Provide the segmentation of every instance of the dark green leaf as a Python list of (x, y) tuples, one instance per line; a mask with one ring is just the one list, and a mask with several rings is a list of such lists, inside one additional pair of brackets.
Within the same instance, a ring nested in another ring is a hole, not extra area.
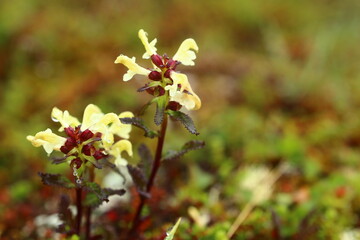
[(140, 128), (145, 131), (145, 132), (144, 136), (146, 137), (153, 138), (157, 136), (158, 134), (154, 131), (150, 130), (147, 126), (145, 126), (141, 118), (135, 117), (131, 118), (120, 118), (120, 121), (124, 124), (131, 124), (139, 128)]
[(192, 140), (184, 144), (184, 146), (178, 151), (169, 151), (166, 155), (163, 160), (174, 160), (179, 158), (188, 152), (194, 150), (200, 149), (204, 147), (205, 146), (205, 142), (203, 141)]
[[(70, 198), (66, 195), (61, 195), (60, 201), (58, 209), (59, 213), (59, 219), (62, 220), (63, 223), (57, 227), (57, 232), (59, 232), (65, 234), (71, 231), (72, 230), (71, 227), (75, 225), (72, 213), (69, 208), (70, 204)], [(69, 229), (68, 231), (65, 229)]]
[(154, 119), (154, 121), (156, 125), (161, 125), (161, 122), (162, 124), (164, 118), (165, 108), (167, 103), (167, 99), (165, 95), (158, 97), (155, 99), (153, 100), (155, 101), (157, 105), (155, 114)]
[(190, 116), (180, 111), (177, 111), (167, 110), (167, 114), (176, 120), (181, 122), (188, 131), (193, 134), (198, 135), (200, 134), (197, 131), (193, 121)]
[(137, 166), (127, 165), (128, 170), (133, 181), (136, 186), (140, 191), (144, 189), (146, 185), (146, 179), (145, 175), (142, 170), (138, 167)]
[(86, 195), (85, 203), (87, 206), (96, 207), (97, 207), (103, 203), (101, 202), (109, 202), (108, 197), (112, 195), (120, 195), (120, 196), (124, 195), (126, 191), (123, 189), (116, 189), (116, 190), (108, 188), (104, 188), (102, 189), (97, 183), (93, 182), (85, 182), (83, 183), (83, 187), (86, 191), (90, 192)]
[(140, 163), (139, 167), (144, 171), (147, 177), (148, 177), (150, 172), (153, 160), (153, 157), (150, 150), (145, 144), (141, 144), (138, 149), (138, 152), (141, 160)]
[(43, 173), (39, 172), (38, 175), (41, 177), (42, 181), (45, 185), (54, 186), (58, 186), (70, 189), (76, 187), (74, 183), (73, 183), (68, 179), (60, 174), (55, 174)]
[(55, 164), (59, 164), (63, 163), (67, 161), (68, 156), (56, 157), (58, 156), (49, 157), (51, 158), (49, 159), (53, 162), (50, 163)]

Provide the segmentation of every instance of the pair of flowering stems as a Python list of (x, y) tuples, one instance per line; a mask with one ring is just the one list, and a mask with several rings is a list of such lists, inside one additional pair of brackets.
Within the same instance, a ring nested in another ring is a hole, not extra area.
[[(190, 133), (198, 135), (193, 120), (186, 114), (180, 110), (184, 107), (188, 110), (198, 110), (201, 106), (201, 100), (194, 92), (186, 75), (177, 71), (177, 66), (181, 64), (191, 66), (195, 64), (196, 54), (198, 47), (195, 41), (190, 38), (183, 41), (178, 50), (172, 58), (165, 54), (161, 55), (157, 54), (156, 40), (148, 41), (147, 33), (141, 29), (138, 35), (145, 48), (144, 59), (150, 59), (152, 64), (151, 68), (145, 68), (137, 65), (135, 57), (131, 58), (121, 54), (115, 61), (126, 66), (128, 70), (123, 77), (123, 81), (129, 81), (135, 74), (147, 76), (147, 83), (137, 91), (145, 92), (153, 96), (152, 100), (144, 106), (156, 104), (156, 110), (153, 122), (160, 127), (160, 131), (154, 131), (148, 128), (140, 117), (136, 117), (130, 112), (124, 112), (119, 114), (111, 113), (104, 114), (97, 106), (90, 104), (85, 109), (82, 122), (70, 115), (68, 111), (62, 111), (57, 108), (53, 109), (51, 116), (53, 120), (61, 124), (59, 131), (64, 132), (66, 136), (60, 136), (47, 129), (27, 138), (36, 148), (42, 146), (49, 155), (57, 151), (60, 155), (51, 157), (52, 163), (57, 164), (67, 163), (74, 176), (73, 181), (60, 174), (39, 173), (43, 183), (47, 185), (64, 187), (75, 191), (75, 203), (77, 210), (77, 215), (73, 217), (69, 208), (70, 202), (67, 197), (62, 197), (59, 206), (59, 215), (63, 223), (57, 230), (69, 236), (75, 234), (90, 239), (91, 235), (91, 211), (102, 203), (107, 202), (110, 195), (124, 195), (125, 189), (118, 189), (102, 188), (98, 183), (94, 182), (94, 168), (101, 169), (108, 167), (115, 169), (127, 167), (140, 197), (140, 202), (135, 211), (133, 219), (126, 236), (118, 234), (123, 239), (139, 239), (141, 235), (139, 228), (142, 222), (141, 215), (147, 199), (151, 197), (151, 191), (162, 161), (177, 159), (189, 151), (201, 148), (205, 145), (202, 141), (189, 141), (178, 151), (171, 151), (171, 154), (163, 155), (164, 142), (169, 118), (180, 122)], [(140, 149), (141, 163), (147, 162), (149, 172), (143, 167), (147, 164), (131, 165), (121, 156), (124, 151), (131, 157), (133, 155), (132, 144), (129, 140), (132, 125), (144, 129), (146, 137), (153, 138), (157, 137), (157, 144), (154, 157), (152, 159), (150, 150), (144, 145)], [(83, 227), (82, 221), (85, 207), (86, 211), (85, 235), (82, 231)]]

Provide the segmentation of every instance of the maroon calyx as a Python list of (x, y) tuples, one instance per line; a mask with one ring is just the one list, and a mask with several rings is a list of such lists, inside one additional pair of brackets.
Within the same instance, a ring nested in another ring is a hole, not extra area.
[[(94, 133), (88, 129), (81, 131), (81, 126), (74, 127), (68, 127), (64, 129), (67, 136), (66, 140), (64, 144), (60, 149), (63, 153), (67, 155), (66, 158), (71, 156), (76, 158), (71, 161), (71, 166), (75, 166), (77, 169), (81, 167), (84, 162), (83, 158), (79, 157), (79, 154), (83, 154), (87, 156), (92, 156), (96, 160), (109, 156), (104, 153), (105, 149), (99, 148), (96, 142), (101, 141), (102, 134), (99, 132)], [(81, 149), (81, 153), (77, 151), (70, 152), (75, 148)]]
[(152, 56), (151, 54), (151, 59), (154, 64), (158, 67), (160, 68), (164, 68), (165, 66), (163, 62), (163, 58), (159, 55), (157, 54), (153, 54)]
[(162, 78), (162, 74), (159, 72), (155, 70), (153, 71), (151, 71), (148, 76), (149, 78), (150, 79), (154, 81), (160, 81)]
[(170, 101), (167, 106), (166, 109), (172, 110), (175, 111), (179, 111), (181, 109), (182, 105), (175, 101)]

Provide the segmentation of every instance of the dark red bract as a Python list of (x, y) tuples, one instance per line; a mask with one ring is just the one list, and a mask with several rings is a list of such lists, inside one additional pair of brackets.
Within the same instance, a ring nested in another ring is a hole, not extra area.
[(81, 149), (81, 153), (87, 156), (93, 156), (96, 161), (107, 156), (107, 154), (103, 153), (104, 149), (102, 148), (98, 149), (95, 144), (96, 142), (101, 140), (102, 133), (98, 132), (94, 134), (91, 130), (87, 129), (81, 132), (81, 126), (78, 126), (74, 128), (72, 127), (68, 127), (64, 129), (67, 136), (66, 140), (64, 144), (60, 149), (63, 153), (69, 155), (66, 157), (75, 156), (77, 157), (71, 161), (71, 165), (76, 167), (78, 170), (84, 162), (79, 156), (79, 152), (74, 151), (70, 152), (75, 148)]

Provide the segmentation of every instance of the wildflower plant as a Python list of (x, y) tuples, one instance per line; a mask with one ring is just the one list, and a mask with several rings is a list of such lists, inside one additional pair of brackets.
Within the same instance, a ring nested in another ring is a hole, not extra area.
[[(153, 186), (156, 175), (162, 162), (167, 160), (176, 159), (180, 157), (189, 151), (204, 147), (204, 142), (195, 140), (187, 142), (179, 151), (170, 151), (164, 157), (162, 153), (167, 128), (168, 118), (181, 122), (190, 133), (198, 135), (198, 133), (192, 119), (186, 114), (180, 110), (184, 107), (188, 110), (198, 110), (201, 106), (201, 101), (192, 88), (186, 75), (176, 70), (179, 65), (191, 66), (195, 65), (196, 53), (199, 49), (194, 39), (189, 38), (183, 41), (175, 54), (172, 58), (165, 54), (161, 55), (157, 53), (156, 43), (158, 39), (154, 39), (149, 43), (148, 35), (144, 30), (140, 29), (138, 35), (145, 48), (145, 52), (142, 58), (151, 60), (151, 67), (147, 68), (137, 65), (135, 56), (131, 58), (122, 54), (114, 62), (122, 64), (128, 69), (123, 77), (123, 81), (130, 81), (136, 74), (145, 76), (147, 81), (144, 86), (137, 90), (140, 92), (146, 92), (154, 97), (149, 103), (145, 105), (144, 109), (155, 102), (156, 109), (154, 119), (155, 125), (161, 125), (159, 131), (152, 131), (145, 125), (142, 119), (138, 117), (130, 118), (122, 118), (121, 121), (139, 127), (145, 131), (145, 136), (152, 138), (157, 137), (157, 144), (153, 160), (149, 160), (151, 153), (149, 149), (143, 144), (139, 149), (139, 154), (142, 158), (140, 164), (136, 166), (127, 165), (129, 172), (132, 177), (138, 191), (140, 198), (140, 202), (135, 212), (131, 226), (126, 239), (137, 239), (142, 234), (139, 231), (142, 221), (142, 211), (147, 199), (151, 197), (151, 190)], [(151, 171), (146, 170), (149, 161), (151, 162)]]
[[(51, 129), (47, 129), (27, 138), (35, 147), (43, 147), (49, 156), (53, 151), (60, 152), (60, 156), (55, 156), (51, 158), (53, 164), (60, 164), (65, 163), (69, 165), (74, 177), (73, 181), (60, 174), (40, 173), (39, 174), (44, 184), (54, 186), (60, 186), (69, 189), (75, 189), (76, 195), (77, 216), (75, 221), (68, 211), (69, 201), (66, 197), (61, 199), (60, 215), (64, 216), (63, 223), (58, 230), (70, 235), (75, 234), (80, 235), (83, 209), (84, 204), (87, 208), (87, 224), (86, 235), (90, 234), (90, 217), (91, 209), (99, 205), (104, 201), (108, 201), (108, 196), (115, 194), (122, 195), (125, 193), (124, 189), (102, 189), (98, 184), (94, 182), (94, 168), (102, 169), (107, 166), (112, 167), (116, 165), (123, 165), (127, 161), (121, 157), (122, 152), (127, 152), (129, 156), (132, 156), (132, 143), (128, 140), (131, 129), (131, 125), (125, 125), (120, 122), (119, 117), (133, 117), (132, 112), (124, 112), (118, 115), (113, 113), (104, 114), (96, 105), (90, 104), (85, 108), (82, 122), (70, 115), (68, 111), (62, 111), (56, 107), (52, 109), (51, 117), (53, 121), (59, 122), (61, 126), (58, 131), (64, 133), (63, 136), (53, 133)], [(83, 192), (86, 192), (85, 203), (83, 203)], [(114, 135), (123, 139), (115, 141)], [(113, 157), (115, 165), (110, 162)]]
[[(183, 41), (178, 50), (172, 58), (164, 54), (159, 56), (155, 45), (157, 40), (148, 41), (147, 33), (141, 29), (138, 34), (145, 48), (144, 59), (150, 59), (152, 67), (146, 68), (142, 67), (136, 63), (136, 59), (121, 55), (114, 62), (120, 63), (129, 68), (123, 77), (123, 81), (129, 81), (136, 74), (146, 76), (147, 82), (137, 92), (146, 92), (154, 97), (143, 109), (141, 116), (150, 104), (156, 104), (156, 111), (154, 115), (154, 121), (156, 125), (161, 125), (159, 130), (151, 130), (140, 117), (130, 112), (124, 112), (120, 114), (110, 113), (104, 114), (97, 106), (90, 104), (85, 109), (82, 122), (70, 115), (68, 111), (62, 111), (57, 108), (53, 109), (51, 115), (52, 120), (60, 123), (60, 136), (48, 129), (26, 138), (36, 147), (42, 146), (51, 158), (53, 164), (67, 163), (74, 177), (71, 180), (61, 174), (39, 173), (43, 183), (47, 185), (64, 187), (70, 189), (75, 189), (76, 218), (73, 218), (69, 209), (70, 201), (68, 197), (62, 196), (60, 203), (60, 217), (63, 223), (58, 230), (70, 236), (75, 234), (86, 239), (91, 239), (91, 210), (106, 201), (111, 194), (124, 195), (125, 189), (104, 189), (94, 182), (94, 168), (112, 167), (119, 172), (119, 166), (126, 167), (135, 185), (140, 201), (133, 211), (132, 220), (125, 230), (117, 227), (120, 239), (141, 239), (146, 228), (143, 227), (143, 209), (151, 195), (151, 191), (158, 171), (163, 161), (177, 159), (189, 151), (204, 147), (204, 142), (195, 140), (189, 141), (178, 151), (170, 151), (163, 155), (164, 142), (169, 118), (181, 122), (190, 133), (198, 135), (194, 122), (189, 116), (180, 110), (184, 107), (188, 110), (198, 110), (201, 106), (201, 100), (194, 92), (186, 75), (176, 70), (179, 65), (194, 66), (198, 47), (195, 41), (189, 38)], [(129, 156), (133, 156), (132, 143), (128, 140), (132, 125), (145, 130), (145, 137), (157, 138), (157, 145), (153, 155), (150, 149), (142, 143), (139, 148), (140, 161), (138, 165), (131, 165), (122, 157), (122, 153), (126, 151)], [(167, 233), (167, 239), (171, 240), (180, 222), (179, 219), (173, 229)], [(82, 233), (83, 208), (86, 208), (85, 234)], [(52, 152), (59, 152), (55, 157)]]

